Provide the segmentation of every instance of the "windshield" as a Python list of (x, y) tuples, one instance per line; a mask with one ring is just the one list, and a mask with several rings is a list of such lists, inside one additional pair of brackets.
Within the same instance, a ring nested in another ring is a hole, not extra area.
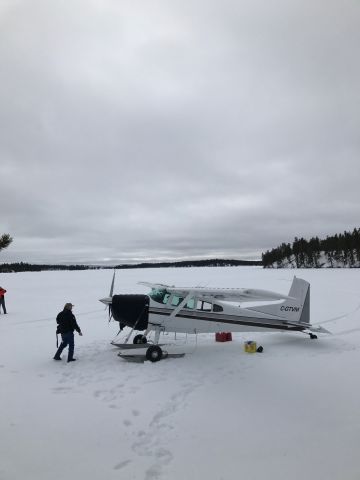
[(166, 304), (170, 296), (166, 289), (163, 289), (153, 288), (148, 296), (156, 302), (164, 304)]

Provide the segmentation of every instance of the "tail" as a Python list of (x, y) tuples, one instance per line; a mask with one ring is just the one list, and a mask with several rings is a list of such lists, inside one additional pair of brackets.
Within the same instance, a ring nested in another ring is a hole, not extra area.
[[(302, 324), (310, 324), (310, 283), (302, 279), (294, 277), (289, 293), (289, 297), (295, 298), (297, 303), (298, 303), (299, 311), (293, 313), (298, 313), (298, 317), (293, 320)], [(289, 307), (288, 310), (292, 308), (291, 301), (288, 300), (284, 302), (285, 310), (286, 312), (286, 308)]]
[(300, 278), (294, 277), (289, 293), (286, 299), (280, 303), (258, 307), (251, 307), (248, 309), (274, 316), (274, 317), (292, 323), (297, 323), (305, 327), (310, 324), (310, 284), (306, 281)]

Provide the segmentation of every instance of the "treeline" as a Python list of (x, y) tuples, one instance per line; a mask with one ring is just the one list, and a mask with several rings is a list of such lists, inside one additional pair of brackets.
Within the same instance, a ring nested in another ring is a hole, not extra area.
[(147, 268), (158, 268), (181, 267), (214, 267), (237, 266), (262, 265), (261, 261), (229, 260), (217, 259), (210, 260), (189, 261), (171, 262), (150, 263), (130, 264), (125, 264), (114, 266), (73, 265), (61, 265), (31, 264), (22, 262), (16, 263), (5, 263), (0, 266), (0, 273), (17, 272), (27, 272), (58, 270), (77, 270), (100, 269), (124, 269)]
[(313, 236), (310, 240), (295, 237), (293, 243), (283, 243), (278, 247), (266, 252), (262, 254), (262, 260), (264, 268), (269, 268), (274, 267), (281, 268), (285, 267), (308, 268), (317, 268), (326, 267), (330, 268), (345, 267), (360, 267), (360, 229), (355, 229), (351, 232), (346, 232), (332, 236), (328, 236), (323, 240)]
[(27, 272), (25, 271), (34, 272), (39, 271), (60, 270), (84, 270), (88, 269), (101, 268), (96, 266), (76, 265), (56, 265), (36, 264), (32, 264), (21, 262), (16, 263), (5, 263), (0, 265), (0, 273), (17, 272)]
[(158, 268), (181, 267), (215, 267), (238, 266), (249, 266), (262, 265), (262, 261), (255, 261), (235, 260), (213, 259), (207, 260), (185, 261), (171, 262), (149, 263), (143, 263), (131, 265), (119, 265), (115, 267), (106, 267), (109, 268), (125, 269), (142, 268)]

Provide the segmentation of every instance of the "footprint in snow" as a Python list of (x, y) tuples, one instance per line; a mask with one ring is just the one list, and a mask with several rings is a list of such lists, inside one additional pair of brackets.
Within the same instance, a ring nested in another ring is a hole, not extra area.
[(72, 390), (72, 388), (68, 387), (55, 387), (51, 390), (55, 393), (66, 393)]
[(119, 470), (123, 468), (129, 464), (130, 462), (131, 464), (131, 460), (127, 459), (129, 460), (126, 460), (117, 464), (112, 468), (115, 470)]

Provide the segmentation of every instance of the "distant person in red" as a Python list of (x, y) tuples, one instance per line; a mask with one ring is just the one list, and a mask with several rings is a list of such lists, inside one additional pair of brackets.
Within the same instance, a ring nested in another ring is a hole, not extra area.
[(5, 314), (7, 313), (5, 305), (5, 296), (6, 290), (1, 287), (0, 288), (0, 314), (1, 312), (1, 306), (3, 309), (3, 313)]
[(78, 332), (81, 337), (82, 335), (81, 330), (72, 311), (73, 304), (67, 302), (64, 307), (63, 311), (58, 314), (56, 319), (58, 327), (56, 334), (61, 333), (62, 341), (54, 357), (53, 356), (54, 360), (61, 360), (60, 356), (63, 350), (68, 346), (68, 357), (67, 361), (70, 362), (77, 361), (73, 356), (74, 352), (74, 329)]

